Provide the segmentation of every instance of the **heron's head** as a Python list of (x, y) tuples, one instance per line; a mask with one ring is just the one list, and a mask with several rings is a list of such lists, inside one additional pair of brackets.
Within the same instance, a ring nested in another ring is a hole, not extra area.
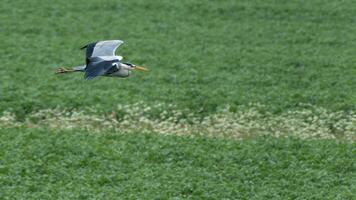
[(145, 68), (140, 66), (137, 66), (128, 62), (124, 62), (122, 63), (125, 68), (129, 70), (134, 70), (143, 71), (147, 71), (149, 70)]

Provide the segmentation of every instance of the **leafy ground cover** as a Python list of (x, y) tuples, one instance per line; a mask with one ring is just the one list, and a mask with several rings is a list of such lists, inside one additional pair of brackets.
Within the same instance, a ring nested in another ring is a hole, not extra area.
[[(223, 199), (355, 199), (355, 164), (356, 92), (355, 19), (356, 5), (350, 0), (343, 1), (227, 0), (222, 1), (196, 0), (167, 1), (91, 0), (66, 1), (36, 0), (2, 0), (0, 6), (0, 199)], [(150, 68), (150, 73), (137, 73), (129, 79), (100, 78), (85, 82), (81, 75), (54, 76), (56, 67), (78, 65), (84, 63), (83, 54), (78, 48), (87, 43), (104, 39), (121, 39), (126, 42), (118, 51), (126, 60)]]
[[(108, 112), (117, 104), (129, 104), (143, 101), (151, 106), (159, 103), (174, 104), (181, 109), (188, 109), (192, 112), (207, 115), (226, 105), (233, 107), (250, 103), (258, 103), (267, 106), (267, 110), (278, 113), (295, 107), (302, 103), (334, 110), (355, 110), (356, 92), (355, 76), (356, 72), (354, 48), (356, 44), (354, 12), (356, 8), (352, 1), (264, 1), (260, 0), (246, 1), (162, 1), (103, 1), (89, 0), (48, 2), (41, 0), (28, 1), (24, 0), (13, 1), (2, 0), (0, 16), (1, 61), (0, 74), (0, 111), (12, 109), (20, 118), (31, 112), (48, 108), (85, 109), (93, 106), (97, 112)], [(91, 81), (82, 81), (82, 75), (54, 76), (53, 73), (58, 66), (78, 65), (84, 63), (83, 54), (78, 48), (84, 44), (97, 40), (118, 38), (124, 40), (124, 46), (118, 50), (127, 60), (150, 68), (151, 72), (147, 74), (136, 73), (134, 77), (124, 80), (109, 78), (101, 78)]]
[(81, 131), (51, 131), (44, 129), (12, 129), (0, 129), (0, 199), (272, 199), (354, 199), (356, 193), (355, 144), (337, 142), (333, 140), (302, 140), (290, 138), (285, 139), (268, 137), (239, 141), (228, 139), (185, 136), (165, 136), (153, 134), (125, 134), (105, 132), (95, 134)]

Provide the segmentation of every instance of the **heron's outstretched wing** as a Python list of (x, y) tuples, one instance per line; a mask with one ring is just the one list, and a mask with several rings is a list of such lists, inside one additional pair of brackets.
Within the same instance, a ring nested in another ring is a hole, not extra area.
[(82, 47), (81, 49), (85, 49), (86, 47), (86, 58), (89, 59), (92, 57), (105, 56), (115, 56), (115, 52), (118, 47), (122, 44), (123, 44), (123, 41), (119, 40), (105, 40), (107, 41), (103, 41), (91, 43)]
[(94, 59), (96, 60), (91, 60), (87, 65), (85, 69), (85, 73), (84, 78), (87, 80), (92, 79), (98, 76), (104, 75), (106, 73), (113, 67), (112, 65), (113, 61), (109, 61), (98, 59)]

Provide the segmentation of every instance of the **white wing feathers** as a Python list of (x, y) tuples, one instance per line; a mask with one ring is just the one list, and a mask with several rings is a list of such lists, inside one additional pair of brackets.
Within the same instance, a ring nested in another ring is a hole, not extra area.
[(115, 53), (116, 49), (125, 42), (121, 41), (122, 40), (107, 40), (105, 41), (101, 41), (96, 43), (92, 43), (85, 46), (82, 48), (86, 48), (86, 56), (87, 58), (96, 57), (101, 57), (106, 60), (109, 59), (115, 58), (121, 60), (122, 58), (122, 56), (116, 56)]

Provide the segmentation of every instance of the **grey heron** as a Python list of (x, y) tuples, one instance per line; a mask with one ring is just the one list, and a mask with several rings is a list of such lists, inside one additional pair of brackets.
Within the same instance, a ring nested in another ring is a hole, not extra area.
[(124, 57), (115, 54), (116, 49), (124, 42), (120, 40), (107, 40), (91, 43), (86, 45), (81, 48), (86, 50), (86, 64), (84, 65), (73, 67), (72, 69), (68, 69), (63, 67), (59, 68), (56, 72), (56, 74), (68, 73), (73, 72), (85, 72), (84, 78), (87, 80), (100, 76), (119, 77), (124, 78), (130, 76), (132, 70), (149, 71), (145, 68), (126, 62), (120, 62)]

